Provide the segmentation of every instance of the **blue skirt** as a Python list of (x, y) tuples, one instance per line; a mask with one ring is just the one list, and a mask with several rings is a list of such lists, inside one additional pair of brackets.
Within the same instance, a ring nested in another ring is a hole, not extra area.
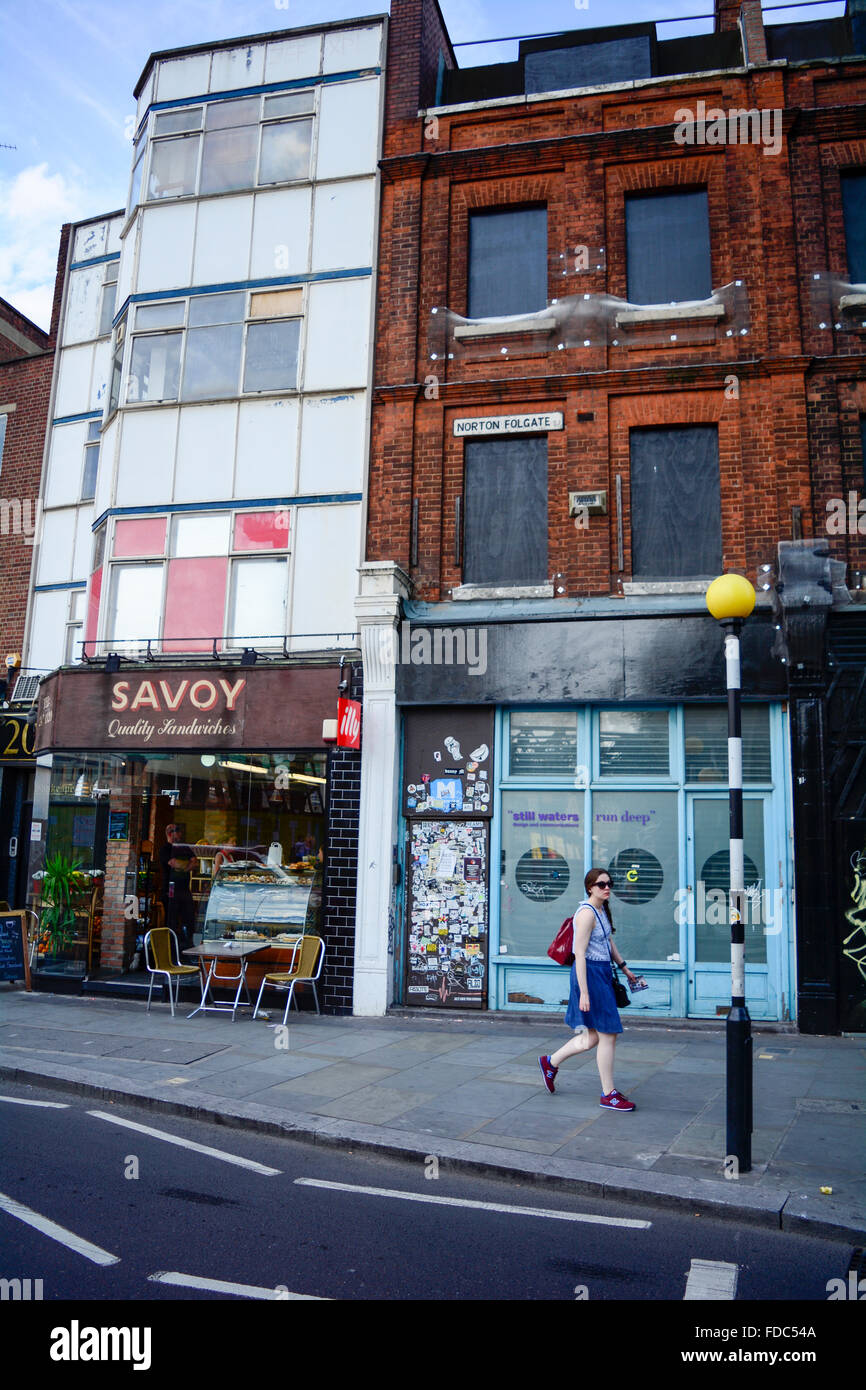
[(579, 1009), (580, 986), (577, 978), (576, 965), (572, 965), (569, 1001), (565, 1017), (566, 1025), (575, 1029), (583, 1025), (602, 1033), (617, 1034), (623, 1031), (621, 1020), (616, 1005), (613, 987), (613, 973), (610, 961), (586, 960), (586, 967), (590, 1009), (584, 1012)]

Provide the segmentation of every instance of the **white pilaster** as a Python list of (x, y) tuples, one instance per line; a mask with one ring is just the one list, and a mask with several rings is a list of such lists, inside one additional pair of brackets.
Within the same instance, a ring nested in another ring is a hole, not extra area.
[(393, 893), (392, 850), (396, 842), (398, 811), (398, 722), (395, 687), (398, 630), (402, 599), (408, 597), (410, 582), (406, 574), (391, 562), (374, 562), (360, 566), (360, 592), (355, 604), (363, 661), (364, 683), (354, 986), (354, 1014), (366, 1016), (383, 1016), (393, 994), (393, 942), (389, 942), (389, 916)]

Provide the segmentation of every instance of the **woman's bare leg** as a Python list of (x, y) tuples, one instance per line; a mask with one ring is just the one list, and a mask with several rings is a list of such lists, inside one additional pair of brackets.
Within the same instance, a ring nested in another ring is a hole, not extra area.
[(554, 1054), (550, 1056), (550, 1063), (557, 1068), (568, 1057), (593, 1049), (599, 1041), (599, 1034), (593, 1029), (586, 1029), (575, 1035)]
[(617, 1034), (599, 1033), (598, 1038), (597, 1062), (602, 1088), (602, 1094), (607, 1095), (614, 1089), (614, 1073), (615, 1051)]

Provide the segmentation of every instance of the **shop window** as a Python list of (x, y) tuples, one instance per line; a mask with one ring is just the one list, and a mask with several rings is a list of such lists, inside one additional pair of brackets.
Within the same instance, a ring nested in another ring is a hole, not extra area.
[(592, 863), (609, 871), (613, 885), (611, 908), (614, 926), (622, 929), (621, 940), (628, 959), (664, 961), (678, 950), (678, 928), (675, 917), (679, 881), (678, 828), (678, 794), (674, 791), (626, 790), (594, 793), (592, 800)]
[(199, 136), (183, 136), (153, 142), (150, 158), (150, 170), (147, 188), (148, 199), (155, 200), (191, 195), (195, 192), (200, 140)]
[(844, 172), (841, 177), (841, 185), (849, 280), (853, 283), (866, 284), (866, 171)]
[[(694, 805), (694, 846), (696, 906), (696, 959), (702, 963), (730, 961), (731, 944), (728, 907), (730, 888), (730, 826), (728, 797), (696, 798)], [(743, 837), (745, 898), (743, 908), (746, 964), (766, 964), (766, 936), (773, 928), (776, 910), (781, 911), (779, 896), (766, 884), (763, 823), (764, 801), (745, 798), (743, 804)]]
[(86, 589), (82, 588), (71, 591), (69, 599), (69, 606), (64, 649), (64, 664), (69, 665), (78, 662), (82, 659), (82, 647), (84, 618), (86, 609)]
[(84, 449), (84, 463), (80, 501), (88, 501), (94, 499), (98, 469), (101, 421), (97, 420), (88, 421), (86, 442)]
[[(685, 710), (685, 773), (687, 782), (728, 784), (727, 708), (723, 707), (688, 706)], [(744, 705), (742, 709), (743, 782), (771, 782), (771, 753), (768, 709), (764, 706)]]
[[(262, 752), (220, 748), (199, 740), (200, 746), (174, 754), (123, 748), (114, 757), (55, 756), (51, 770), (46, 853), (79, 863), (89, 881), (74, 905), (76, 920), (67, 933), (42, 934), (34, 961), (35, 969), (51, 974), (81, 974), (97, 960), (100, 946), (99, 891), (127, 902), (133, 878), (140, 948), (143, 932), (163, 921), (177, 931), (195, 932), (197, 938), (216, 939), (241, 931), (278, 947), (302, 932), (320, 933), (322, 866), (327, 851), (326, 756), (304, 749)], [(168, 865), (171, 859), (186, 861), (186, 871)], [(103, 922), (102, 939), (115, 929)], [(142, 718), (154, 713), (145, 705)]]
[(144, 517), (117, 520), (115, 524), (113, 547), (113, 557), (132, 557), (163, 556), (165, 548), (166, 517)]
[(257, 151), (260, 97), (208, 104), (206, 115), (200, 189), (202, 194), (217, 193), (252, 187), (254, 182)]
[(108, 412), (109, 416), (119, 405), (123, 368), (123, 361), (125, 348), (126, 326), (125, 316), (118, 325), (115, 334), (112, 358)]
[(667, 710), (640, 711), (618, 710), (604, 710), (599, 713), (599, 773), (601, 777), (666, 778), (670, 775), (669, 733), (669, 716)]
[(265, 125), (262, 132), (261, 162), (258, 183), (262, 185), (296, 179), (304, 178), (309, 170), (312, 121), (281, 121)]
[(289, 532), (288, 527), (288, 511), (285, 509), (278, 511), (239, 513), (235, 516), (233, 547), (235, 551), (283, 550), (287, 548)]
[[(214, 194), (309, 178), (315, 93), (311, 90), (234, 99), (160, 113), (155, 117), (146, 186), (148, 200), (159, 200), (195, 194)], [(135, 207), (142, 180), (143, 154), (136, 163), (130, 205)]]
[(98, 336), (102, 337), (110, 334), (115, 310), (119, 262), (119, 258), (105, 263), (103, 285), (101, 295)]
[(286, 617), (288, 566), (285, 558), (235, 559), (232, 563), (229, 615), (229, 634), (233, 645), (248, 645), (258, 647), (282, 645), (286, 628)]
[(167, 575), (162, 647), (165, 652), (180, 651), (211, 651), (214, 638), (223, 636), (226, 582), (228, 563), (227, 557), (210, 555), (169, 560)]
[(509, 735), (510, 775), (517, 777), (550, 778), (574, 777), (577, 765), (577, 717), (575, 712), (541, 711), (513, 712), (510, 717)]
[(500, 908), (500, 950), (515, 955), (544, 958), (557, 926), (583, 896), (585, 827), (584, 822), (584, 792), (524, 791), (502, 793), (502, 882)]
[(632, 542), (632, 575), (635, 580), (670, 580), (715, 577), (722, 569), (721, 512), (717, 429), (713, 425), (683, 428), (631, 430), (630, 437)]
[(249, 294), (245, 291), (211, 294), (137, 307), (126, 402), (139, 403), (166, 400), (199, 401), (274, 390), (296, 390), (297, 382), (303, 290), (284, 290)]
[(140, 199), (146, 149), (146, 142), (142, 141), (140, 151), (136, 154), (131, 181), (129, 204), (128, 212), (131, 214), (137, 207)]
[(706, 190), (686, 192), (671, 192), (646, 195), (627, 195), (625, 202), (626, 223), (628, 300), (635, 305), (666, 304), (707, 298), (712, 292), (708, 198)]
[(300, 323), (297, 319), (250, 323), (247, 329), (246, 354), (243, 387), (245, 393), (282, 389), (287, 383), (296, 383), (297, 375)]
[(512, 586), (545, 584), (548, 580), (548, 531), (547, 440), (545, 436), (522, 439), (508, 438), (468, 442), (465, 447), (465, 501), (463, 582), (468, 583)]
[(127, 395), (127, 401), (131, 403), (150, 401), (177, 401), (180, 373), (181, 337), (179, 333), (135, 337), (133, 341)]
[(469, 217), (468, 317), (479, 318), (531, 313), (546, 308), (548, 291), (547, 214), (545, 207), (513, 211), (477, 213)]
[(173, 523), (171, 555), (181, 557), (200, 557), (228, 554), (231, 516), (227, 511), (198, 514), (181, 514), (175, 517)]
[[(254, 644), (254, 638), (264, 639), (264, 645), (282, 645), (285, 632), (288, 577), (288, 512), (284, 509), (234, 514), (228, 511), (177, 514), (171, 521), (167, 567), (163, 561), (166, 550), (167, 517), (118, 518), (114, 526), (113, 562), (105, 638), (100, 645), (109, 651), (121, 643), (137, 647), (161, 638), (164, 651), (205, 651), (229, 632), (238, 644)], [(92, 585), (93, 621), (88, 620), (88, 640), (95, 640), (100, 587)], [(249, 551), (283, 551), (282, 556), (249, 556)], [(166, 593), (162, 602), (162, 569), (166, 569)]]
[(107, 622), (107, 641), (109, 649), (114, 650), (126, 645), (139, 645), (158, 635), (159, 616), (162, 610), (163, 564), (145, 564), (113, 566)]

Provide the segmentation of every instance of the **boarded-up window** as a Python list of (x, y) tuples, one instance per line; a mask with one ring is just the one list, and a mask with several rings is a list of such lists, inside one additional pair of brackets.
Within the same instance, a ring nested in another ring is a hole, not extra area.
[(548, 582), (548, 546), (547, 437), (523, 439), (501, 439), (469, 442), (465, 449), (464, 582), (497, 585), (534, 585)]
[(632, 544), (632, 573), (634, 579), (661, 580), (715, 577), (722, 569), (720, 490), (717, 430), (713, 425), (687, 428), (632, 430), (630, 437)]
[(628, 300), (637, 305), (663, 304), (706, 298), (712, 293), (708, 200), (706, 190), (626, 196), (626, 209)]
[(843, 173), (841, 181), (849, 280), (853, 283), (866, 283), (866, 171)]
[(468, 317), (481, 318), (534, 312), (547, 306), (547, 212), (543, 207), (516, 211), (475, 214), (470, 217), (469, 254)]

